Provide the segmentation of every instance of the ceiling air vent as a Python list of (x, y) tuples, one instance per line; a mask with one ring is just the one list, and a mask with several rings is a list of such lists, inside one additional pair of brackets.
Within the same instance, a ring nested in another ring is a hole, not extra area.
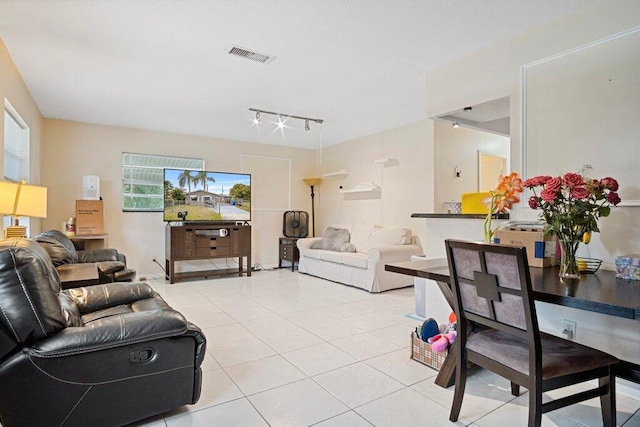
[(276, 57), (268, 55), (252, 51), (236, 46), (232, 46), (228, 53), (234, 55), (265, 64), (269, 63)]

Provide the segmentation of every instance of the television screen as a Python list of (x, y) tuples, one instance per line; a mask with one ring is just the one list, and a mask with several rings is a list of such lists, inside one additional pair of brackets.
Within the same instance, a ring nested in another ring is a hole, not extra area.
[(226, 222), (251, 221), (251, 174), (169, 169), (164, 169), (164, 221), (203, 222), (212, 222), (221, 221)]

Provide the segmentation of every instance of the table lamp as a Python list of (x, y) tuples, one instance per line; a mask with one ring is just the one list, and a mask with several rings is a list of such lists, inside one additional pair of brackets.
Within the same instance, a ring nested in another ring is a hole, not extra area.
[(321, 178), (306, 178), (302, 180), (306, 183), (306, 184), (310, 186), (311, 190), (312, 212), (312, 237), (315, 237), (315, 219), (314, 198), (315, 197), (314, 190), (314, 186), (315, 186), (319, 185), (322, 180)]
[(23, 181), (22, 183), (4, 182), (0, 182), (0, 214), (13, 215), (12, 225), (6, 228), (5, 233), (5, 238), (18, 237), (26, 237), (26, 226), (20, 226), (18, 217), (22, 216), (44, 218), (47, 216), (47, 188), (42, 186), (30, 185)]

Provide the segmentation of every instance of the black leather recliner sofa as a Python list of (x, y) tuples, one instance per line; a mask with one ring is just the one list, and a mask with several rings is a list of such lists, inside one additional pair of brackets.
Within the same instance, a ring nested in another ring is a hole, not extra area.
[(99, 283), (105, 283), (132, 281), (136, 275), (136, 271), (126, 267), (126, 257), (115, 249), (109, 248), (102, 249), (76, 250), (72, 240), (58, 230), (49, 230), (35, 236), (34, 240), (38, 241), (48, 252), (55, 267), (63, 266), (72, 268), (74, 264), (83, 263), (95, 263), (99, 273)]
[(198, 327), (188, 322), (145, 283), (115, 283), (61, 290), (58, 275), (46, 251), (34, 240), (18, 238), (0, 241), (0, 421), (3, 427), (22, 426), (118, 426), (198, 401), (201, 388), (201, 365), (205, 352), (205, 338)]

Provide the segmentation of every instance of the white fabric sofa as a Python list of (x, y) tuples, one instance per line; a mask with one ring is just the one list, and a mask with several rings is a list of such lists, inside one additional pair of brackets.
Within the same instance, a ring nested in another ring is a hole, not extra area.
[(415, 243), (410, 230), (405, 228), (385, 229), (372, 225), (352, 224), (336, 224), (329, 227), (347, 229), (350, 234), (350, 243), (355, 246), (356, 252), (343, 252), (310, 248), (313, 242), (320, 240), (320, 237), (299, 239), (297, 245), (299, 252), (299, 272), (364, 289), (370, 292), (379, 292), (413, 285), (413, 277), (385, 271), (385, 264), (394, 262), (411, 261), (411, 256), (422, 253), (421, 247)]

